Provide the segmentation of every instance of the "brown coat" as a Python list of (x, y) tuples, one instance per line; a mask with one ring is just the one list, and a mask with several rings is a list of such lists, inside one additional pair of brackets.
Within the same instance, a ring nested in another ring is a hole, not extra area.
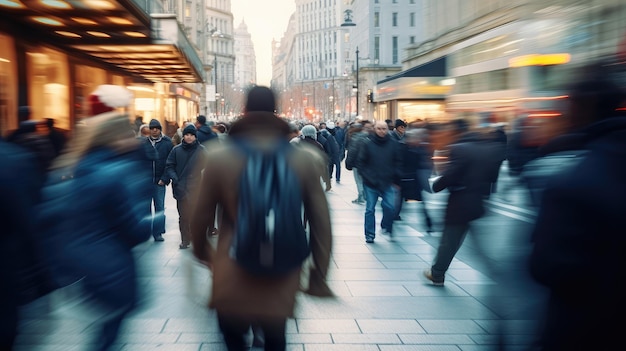
[[(300, 268), (283, 277), (271, 278), (253, 276), (239, 267), (233, 259), (228, 256), (237, 217), (238, 183), (244, 166), (244, 158), (228, 142), (207, 144), (208, 154), (200, 166), (204, 167), (204, 175), (199, 185), (191, 220), (192, 244), (194, 255), (212, 268), (213, 280), (210, 307), (223, 313), (255, 317), (293, 317), (296, 293), (300, 288)], [(300, 180), (306, 215), (309, 220), (313, 264), (307, 293), (318, 296), (333, 296), (325, 281), (330, 259), (332, 236), (328, 204), (319, 180), (319, 174), (315, 168), (317, 154), (296, 148), (295, 152), (289, 160)], [(229, 134), (233, 136), (243, 135), (253, 140), (261, 147), (278, 138), (288, 138), (288, 124), (270, 113), (260, 112), (251, 112), (234, 124)], [(216, 249), (207, 239), (206, 233), (214, 226), (216, 213), (218, 216), (218, 238)]]

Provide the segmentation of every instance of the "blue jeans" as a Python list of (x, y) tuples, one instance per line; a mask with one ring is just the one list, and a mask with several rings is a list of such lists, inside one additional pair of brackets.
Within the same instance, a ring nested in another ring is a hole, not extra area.
[(372, 188), (364, 184), (364, 190), (366, 203), (365, 220), (364, 226), (366, 239), (369, 238), (374, 239), (376, 230), (375, 219), (375, 208), (379, 197), (382, 197), (382, 202), (383, 216), (381, 222), (381, 227), (390, 233), (392, 233), (393, 221), (395, 214), (395, 200), (396, 192), (391, 184), (383, 191)]
[(151, 231), (153, 236), (165, 233), (165, 222), (166, 218), (164, 213), (165, 207), (164, 208), (166, 190), (166, 186), (161, 186), (153, 183), (153, 188), (150, 206), (154, 206), (154, 212), (152, 222), (152, 229)]

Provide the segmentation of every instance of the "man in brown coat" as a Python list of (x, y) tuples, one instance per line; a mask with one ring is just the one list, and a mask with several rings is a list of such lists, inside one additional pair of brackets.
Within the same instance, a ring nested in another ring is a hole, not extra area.
[[(286, 319), (293, 316), (297, 292), (300, 288), (301, 269), (297, 268), (283, 276), (269, 278), (253, 275), (239, 266), (229, 253), (237, 222), (238, 192), (239, 179), (244, 169), (245, 158), (230, 141), (210, 146), (206, 159), (199, 166), (204, 167), (204, 175), (196, 192), (196, 203), (191, 221), (193, 254), (213, 271), (213, 280), (210, 307), (216, 309), (220, 327), (229, 350), (245, 350), (245, 336), (252, 324), (261, 326), (264, 333), (266, 350), (284, 350), (286, 345), (285, 334)], [(330, 259), (332, 237), (329, 210), (324, 191), (320, 186), (319, 176), (314, 167), (318, 160), (310, 159), (321, 156), (296, 148), (289, 156), (288, 161), (299, 179), (306, 216), (309, 222), (312, 265), (306, 293), (317, 296), (333, 296), (325, 281)], [(229, 136), (245, 138), (260, 148), (282, 138), (288, 139), (289, 125), (274, 115), (275, 97), (267, 87), (255, 87), (249, 92), (244, 115), (240, 120), (234, 123)], [(206, 233), (214, 226), (216, 213), (218, 224), (218, 238), (216, 248), (208, 242)]]

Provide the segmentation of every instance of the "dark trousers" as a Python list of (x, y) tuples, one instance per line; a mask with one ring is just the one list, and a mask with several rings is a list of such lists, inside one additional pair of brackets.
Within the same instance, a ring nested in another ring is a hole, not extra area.
[(333, 170), (335, 171), (335, 177), (336, 181), (340, 181), (341, 177), (341, 161), (334, 163), (331, 160), (328, 167), (329, 169), (329, 176), (332, 180)]
[(444, 276), (450, 265), (452, 260), (461, 246), (468, 230), (469, 230), (469, 223), (459, 224), (452, 224), (446, 223), (444, 227), (434, 262), (431, 268), (432, 275), (436, 278), (441, 278)]
[(165, 224), (166, 218), (164, 213), (165, 209), (165, 205), (166, 186), (161, 186), (153, 183), (152, 193), (150, 207), (150, 211), (152, 214), (152, 206), (154, 209), (152, 223), (152, 228), (151, 233), (154, 237), (165, 233)]
[(184, 199), (177, 200), (177, 208), (179, 216), (179, 227), (181, 234), (181, 242), (184, 244), (189, 244), (191, 239), (190, 224), (190, 220), (189, 218), (190, 214), (188, 200), (187, 198), (182, 198)]
[(286, 348), (285, 330), (286, 326), (286, 318), (265, 318), (252, 320), (252, 319), (234, 316), (218, 312), (218, 323), (228, 350), (231, 351), (242, 351), (250, 349), (245, 337), (249, 331), (252, 324), (258, 325), (263, 332), (265, 340), (264, 350), (269, 351), (284, 351)]

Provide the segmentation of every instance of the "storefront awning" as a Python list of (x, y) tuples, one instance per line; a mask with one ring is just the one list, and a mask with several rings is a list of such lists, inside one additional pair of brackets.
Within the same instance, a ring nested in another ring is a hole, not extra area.
[(374, 89), (374, 102), (381, 102), (395, 100), (430, 99), (439, 100), (444, 99), (451, 90), (452, 86), (447, 78), (446, 58), (445, 56), (422, 65), (414, 67), (378, 81)]
[(123, 0), (0, 0), (0, 20), (17, 24), (26, 29), (25, 35), (32, 35), (48, 43), (82, 54), (126, 72), (130, 75), (152, 82), (185, 82), (190, 83), (203, 81), (203, 67), (200, 58), (177, 21), (175, 14), (162, 14), (159, 1)]

